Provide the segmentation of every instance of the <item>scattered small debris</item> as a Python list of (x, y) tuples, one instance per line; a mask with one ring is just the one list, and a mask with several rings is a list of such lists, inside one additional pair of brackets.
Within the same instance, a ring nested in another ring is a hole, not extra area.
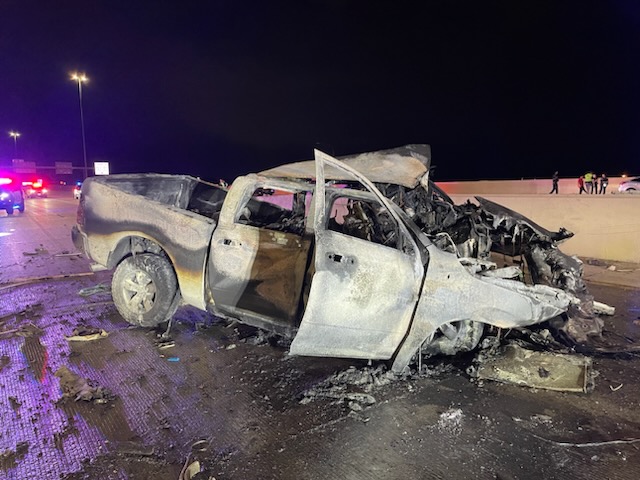
[(105, 293), (110, 292), (110, 285), (102, 283), (91, 287), (84, 288), (78, 291), (78, 295), (85, 297), (91, 296), (100, 293)]
[[(334, 399), (338, 402), (344, 402), (352, 412), (359, 411), (358, 408), (362, 409), (362, 406), (369, 406), (376, 403), (376, 399), (369, 393), (376, 387), (389, 384), (395, 377), (392, 373), (387, 371), (383, 364), (375, 368), (367, 367), (359, 369), (352, 367), (344, 371), (335, 374), (327, 378), (317, 385), (301, 393), (300, 404), (307, 404), (318, 398), (327, 398)], [(353, 386), (363, 390), (359, 392), (353, 391)]]
[(29, 448), (29, 442), (19, 442), (16, 446), (15, 450), (6, 450), (0, 453), (0, 465), (3, 469), (14, 468), (17, 462), (21, 461), (28, 452)]
[(197, 474), (201, 472), (200, 462), (197, 460), (187, 465), (189, 458), (187, 458), (187, 461), (184, 466), (179, 476), (179, 480), (190, 480)]
[(168, 339), (164, 340), (164, 339), (156, 342), (156, 347), (161, 350), (175, 347), (175, 341)]
[(15, 335), (27, 338), (30, 337), (39, 336), (43, 333), (41, 329), (29, 321), (28, 323), (21, 325), (17, 328), (9, 330), (0, 331), (0, 337), (5, 336), (11, 336)]
[(607, 267), (607, 270), (612, 271), (616, 271), (616, 269), (617, 269), (615, 265), (609, 265), (611, 266)]
[(231, 350), (236, 348), (238, 346), (235, 344), (231, 344), (226, 347), (226, 350)]
[(73, 253), (65, 252), (60, 253), (53, 256), (57, 257), (79, 257), (83, 255), (83, 254), (79, 252)]
[(102, 329), (81, 326), (74, 328), (72, 335), (65, 337), (67, 341), (91, 341), (107, 337), (109, 333)]
[(450, 362), (439, 362), (434, 364), (422, 363), (421, 370), (417, 372), (420, 377), (424, 377), (429, 378), (440, 376), (446, 374), (450, 374), (454, 372), (455, 368)]
[(177, 480), (216, 480), (214, 476), (210, 474), (204, 463), (207, 462), (201, 462), (198, 458), (202, 453), (206, 453), (208, 450), (208, 442), (205, 440), (199, 440), (192, 445), (191, 452), (186, 459), (183, 467)]
[(609, 385), (609, 387), (611, 390), (612, 391), (617, 391), (622, 388), (623, 384), (621, 382), (618, 386), (614, 387), (611, 385)]
[(75, 401), (81, 400), (86, 401), (92, 401), (99, 404), (106, 403), (115, 397), (105, 388), (100, 386), (91, 386), (88, 381), (77, 374), (71, 371), (66, 366), (62, 366), (55, 372), (55, 376), (60, 379), (60, 384), (63, 394), (63, 398), (71, 398)]
[(180, 360), (180, 358), (178, 357), (169, 357), (168, 356), (167, 361), (172, 362), (179, 362)]
[(44, 247), (42, 244), (40, 246), (35, 248), (33, 252), (24, 252), (23, 250), (22, 254), (25, 256), (32, 256), (45, 255), (49, 253)]
[(7, 366), (10, 364), (10, 357), (7, 355), (2, 355), (0, 358), (0, 372)]
[(463, 413), (461, 409), (457, 408), (454, 409), (452, 408), (440, 414), (440, 416), (437, 424), (437, 428), (443, 431), (447, 431), (454, 434), (458, 434), (462, 431), (462, 427)]
[(16, 411), (21, 407), (22, 403), (14, 396), (9, 396), (8, 399), (12, 409), (15, 411)]
[(613, 316), (615, 313), (615, 307), (610, 306), (606, 304), (597, 301), (593, 301), (593, 312), (598, 315), (604, 315)]
[(244, 338), (240, 340), (240, 342), (256, 346), (261, 345), (268, 344), (272, 335), (265, 331), (261, 329), (256, 329), (255, 334)]

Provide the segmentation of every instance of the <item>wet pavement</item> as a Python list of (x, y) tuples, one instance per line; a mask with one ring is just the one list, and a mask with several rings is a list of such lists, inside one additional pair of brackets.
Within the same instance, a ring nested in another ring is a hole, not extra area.
[[(188, 307), (179, 308), (169, 342), (159, 336), (160, 331), (130, 327), (118, 314), (109, 295), (110, 272), (89, 273), (88, 262), (74, 255), (67, 228), (73, 225), (75, 202), (65, 197), (31, 200), (23, 217), (0, 217), (1, 248), (0, 264), (0, 479), (178, 479), (184, 467), (199, 462), (198, 479), (277, 479), (518, 478), (635, 479), (640, 468), (640, 362), (636, 353), (594, 356), (595, 386), (592, 392), (583, 394), (538, 390), (470, 378), (468, 372), (474, 356), (430, 360), (422, 374), (399, 380), (387, 374), (384, 364), (335, 359), (288, 357), (286, 346), (254, 329), (223, 321)], [(637, 346), (640, 341), (640, 265), (612, 265), (594, 260), (585, 264), (585, 277), (596, 300), (616, 307), (616, 315), (606, 318), (605, 338), (620, 345)], [(93, 340), (69, 339), (78, 333), (106, 331)], [(76, 399), (83, 391), (89, 400)]]

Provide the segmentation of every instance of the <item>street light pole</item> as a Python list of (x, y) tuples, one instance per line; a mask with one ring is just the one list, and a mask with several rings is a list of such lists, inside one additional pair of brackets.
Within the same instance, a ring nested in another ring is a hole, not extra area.
[(16, 159), (17, 157), (17, 138), (21, 135), (19, 132), (11, 131), (9, 132), (9, 136), (13, 137), (14, 141), (14, 153)]
[(71, 74), (71, 79), (77, 82), (78, 86), (78, 90), (80, 110), (81, 127), (82, 137), (83, 154), (84, 164), (84, 178), (88, 177), (88, 170), (86, 148), (85, 132), (84, 123), (83, 113), (82, 92), (82, 83), (88, 82), (88, 77), (83, 73), (78, 73), (76, 72)]

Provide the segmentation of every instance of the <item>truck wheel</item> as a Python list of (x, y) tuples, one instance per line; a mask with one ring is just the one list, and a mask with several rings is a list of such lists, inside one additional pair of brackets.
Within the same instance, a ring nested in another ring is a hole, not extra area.
[(12, 207), (8, 207), (5, 209), (7, 214), (9, 215), (13, 215), (14, 211), (14, 208)]
[(117, 267), (113, 276), (111, 289), (114, 303), (118, 311), (126, 321), (134, 325), (145, 327), (152, 327), (170, 320), (177, 308), (180, 300), (176, 276), (170, 262), (163, 257), (149, 253), (126, 257)]
[(20, 204), (19, 203), (18, 209), (20, 212), (24, 212), (25, 211), (25, 207), (24, 198)]
[(439, 328), (431, 342), (424, 347), (423, 352), (426, 356), (437, 355), (454, 355), (458, 353), (471, 351), (476, 348), (484, 332), (484, 324), (480, 322), (475, 322), (467, 320), (463, 320), (444, 324)]

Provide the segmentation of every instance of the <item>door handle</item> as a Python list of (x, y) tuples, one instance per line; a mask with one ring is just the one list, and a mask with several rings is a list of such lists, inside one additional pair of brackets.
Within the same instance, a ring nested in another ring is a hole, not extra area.
[(239, 241), (230, 239), (222, 239), (221, 242), (223, 245), (228, 246), (240, 246), (241, 244)]
[(353, 258), (345, 256), (340, 254), (334, 253), (328, 253), (328, 258), (333, 261), (337, 263), (339, 263), (354, 264), (355, 262)]

